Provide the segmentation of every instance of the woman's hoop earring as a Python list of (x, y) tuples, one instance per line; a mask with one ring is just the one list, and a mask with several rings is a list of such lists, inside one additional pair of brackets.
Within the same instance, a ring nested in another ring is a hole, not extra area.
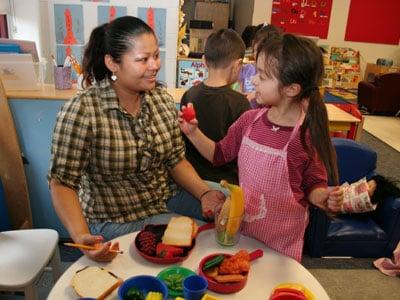
[(111, 78), (112, 81), (116, 81), (117, 79), (117, 77), (114, 72), (113, 72), (110, 78)]

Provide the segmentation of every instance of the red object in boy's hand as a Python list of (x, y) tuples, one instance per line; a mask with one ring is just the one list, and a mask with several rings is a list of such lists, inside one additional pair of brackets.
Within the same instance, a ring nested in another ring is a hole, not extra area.
[(186, 106), (182, 111), (182, 117), (186, 122), (190, 122), (192, 119), (196, 118), (196, 114), (193, 106)]

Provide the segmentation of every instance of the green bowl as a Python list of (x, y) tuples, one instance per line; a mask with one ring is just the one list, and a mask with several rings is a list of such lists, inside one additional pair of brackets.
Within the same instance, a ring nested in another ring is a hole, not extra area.
[[(173, 266), (165, 269), (163, 269), (160, 273), (156, 276), (166, 284), (168, 288), (169, 293), (168, 291), (169, 296), (174, 298), (179, 296), (183, 296), (183, 280), (187, 277), (192, 275), (196, 275), (196, 273), (190, 269), (178, 266)], [(179, 286), (181, 288), (175, 288)]]

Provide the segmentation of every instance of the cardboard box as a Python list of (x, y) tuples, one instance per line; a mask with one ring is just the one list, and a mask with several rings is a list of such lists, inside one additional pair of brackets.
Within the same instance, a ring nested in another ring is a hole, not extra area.
[(203, 53), (204, 53), (204, 49), (206, 40), (208, 36), (212, 33), (212, 30), (204, 29), (190, 29), (190, 44), (189, 49), (190, 47), (190, 52)]
[(229, 3), (213, 2), (196, 2), (195, 11), (195, 19), (200, 20), (208, 20), (214, 23), (213, 31), (217, 31), (222, 28), (228, 28), (228, 25), (230, 9)]

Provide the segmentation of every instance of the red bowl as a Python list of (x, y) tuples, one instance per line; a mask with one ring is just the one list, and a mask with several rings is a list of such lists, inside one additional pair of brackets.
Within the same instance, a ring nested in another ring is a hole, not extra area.
[[(206, 256), (202, 259), (199, 265), (199, 275), (203, 276), (208, 282), (208, 289), (215, 292), (223, 294), (228, 294), (237, 292), (243, 289), (247, 282), (248, 273), (241, 273), (245, 276), (244, 279), (238, 282), (226, 283), (221, 283), (212, 278), (207, 276), (203, 271), (203, 267), (206, 262), (210, 260), (219, 255), (223, 255), (227, 258), (231, 257), (231, 254), (223, 253), (217, 253)], [(250, 261), (263, 256), (263, 252), (260, 248), (248, 254), (250, 255)]]
[[(137, 251), (142, 257), (151, 262), (158, 264), (162, 264), (166, 265), (181, 262), (188, 258), (191, 252), (195, 245), (195, 238), (193, 238), (191, 246), (187, 247), (180, 247), (184, 250), (181, 255), (169, 258), (164, 258), (150, 255), (141, 251), (139, 246), (139, 242), (138, 238), (141, 233), (145, 231), (149, 231), (155, 233), (157, 242), (161, 242), (163, 234), (167, 227), (167, 224), (151, 225), (152, 224), (144, 226), (146, 227), (136, 235), (134, 242), (135, 247)], [(198, 228), (198, 233), (205, 230), (210, 229), (214, 227), (214, 223), (210, 223), (203, 225)]]

